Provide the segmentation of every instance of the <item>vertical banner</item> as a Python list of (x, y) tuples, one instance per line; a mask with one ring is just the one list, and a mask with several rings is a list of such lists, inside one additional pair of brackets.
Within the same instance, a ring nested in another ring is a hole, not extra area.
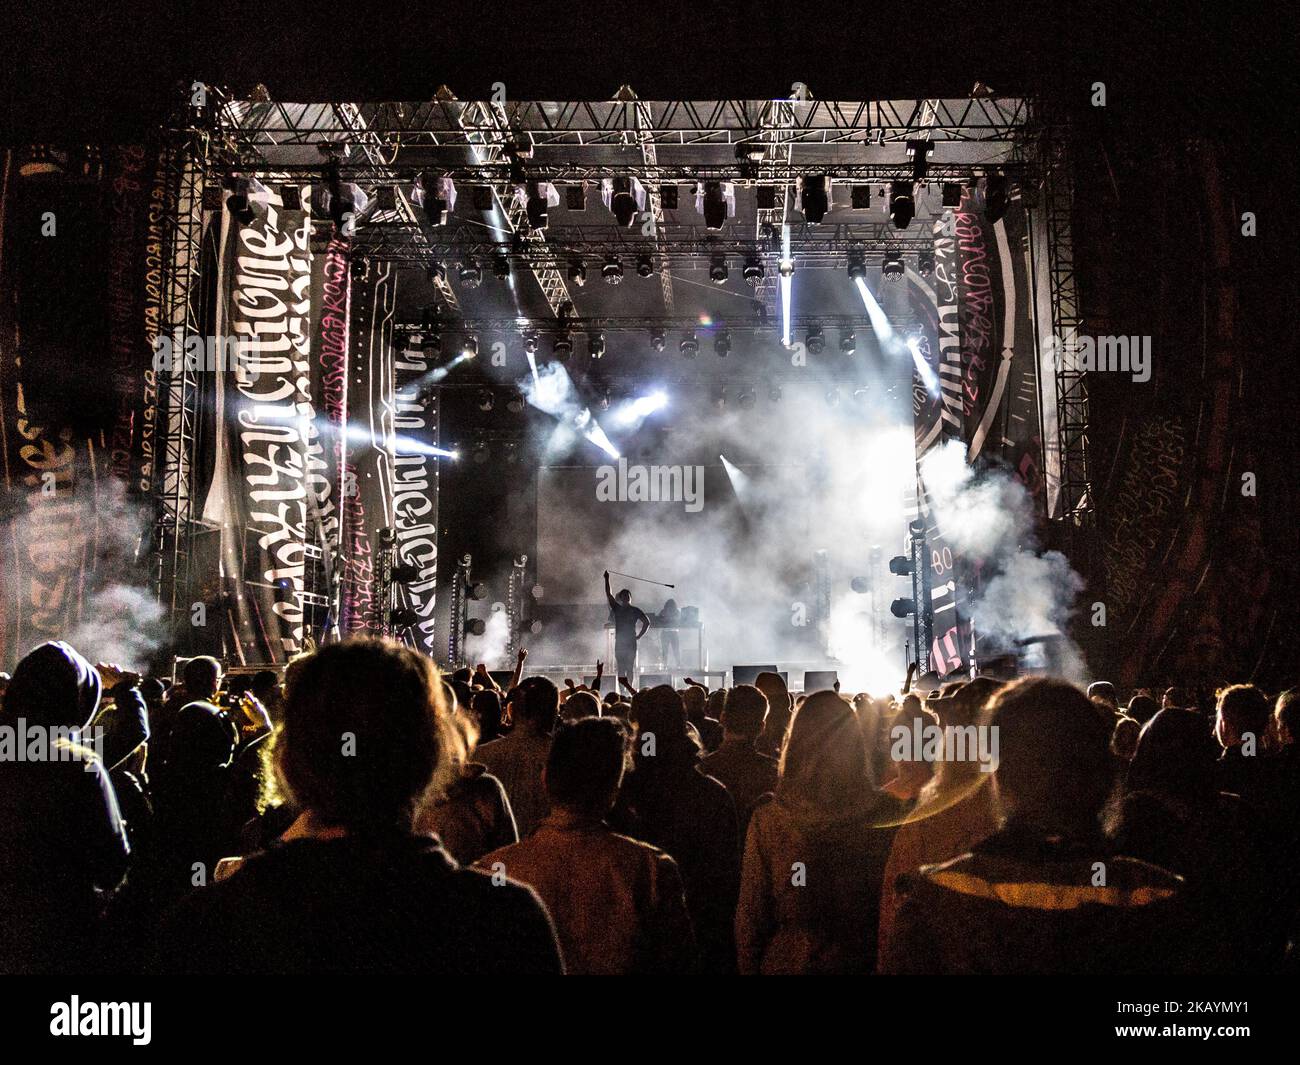
[(319, 638), (339, 630), (339, 594), (342, 579), (348, 483), (344, 478), (348, 413), (349, 331), (351, 276), (348, 241), (336, 238), (330, 241), (323, 254), (315, 255), (312, 261), (312, 399), (315, 415), (309, 431), (307, 458), (310, 509), (308, 539), (321, 548), (325, 587), (317, 590), (330, 601), (327, 616), (319, 619), (323, 632), (316, 634)]
[[(1047, 516), (1039, 387), (1038, 346), (1035, 334), (1027, 215), (1018, 201), (1010, 204), (1002, 218), (992, 224), (968, 189), (959, 208), (934, 222), (936, 268), (931, 287), (919, 278), (914, 281), (913, 308), (923, 325), (920, 354), (938, 377), (938, 395), (926, 387), (919, 371), (914, 379), (918, 463), (934, 448), (954, 440), (962, 441), (969, 466), (995, 465), (1013, 474), (1029, 493), (1036, 515)], [(961, 604), (978, 595), (984, 578), (980, 559), (960, 557), (947, 542), (942, 529), (932, 523), (928, 529), (935, 616), (934, 668), (941, 674), (964, 664), (974, 636)], [(922, 516), (931, 515), (928, 495), (922, 501)]]
[(415, 568), (415, 577), (400, 584), (397, 603), (412, 612), (414, 622), (408, 629), (417, 650), (433, 657), (435, 646), (435, 596), (437, 581), (437, 539), (439, 470), (436, 452), (438, 444), (439, 393), (429, 382), (430, 359), (420, 348), (409, 345), (396, 356), (396, 405), (394, 453), (394, 507), (398, 564)]
[(937, 517), (923, 471), (925, 459), (949, 442), (964, 440), (964, 357), (959, 306), (959, 264), (952, 215), (933, 222), (935, 269), (932, 276), (926, 279), (909, 271), (910, 301), (914, 318), (920, 325), (916, 354), (930, 372), (923, 374), (918, 366), (913, 376), (913, 407), (919, 487), (918, 516), (925, 522), (934, 630), (930, 652), (931, 668), (941, 676), (963, 665), (962, 641), (968, 638), (968, 628), (960, 623), (963, 588), (956, 579), (957, 560)]
[(237, 630), (245, 661), (282, 661), (302, 649), (304, 638), (304, 567), (308, 514), (308, 449), (313, 413), (310, 386), (311, 327), (309, 245), (310, 217), (304, 209), (286, 209), (277, 191), (249, 194), (250, 221), (242, 221), (223, 210), (219, 263), (217, 330), (224, 351), (234, 351), (233, 367), (224, 359), (215, 360), (218, 437), (214, 477), (203, 511), (204, 520), (221, 527), (223, 575), (233, 586)]
[(395, 307), (396, 271), (391, 264), (363, 263), (353, 270), (349, 322), (351, 355), (348, 378), (348, 403), (343, 472), (345, 506), (342, 533), (345, 559), (341, 583), (340, 629), (343, 635), (374, 632), (380, 628), (376, 553), (379, 530), (393, 526), (393, 441), (395, 410), (392, 326)]

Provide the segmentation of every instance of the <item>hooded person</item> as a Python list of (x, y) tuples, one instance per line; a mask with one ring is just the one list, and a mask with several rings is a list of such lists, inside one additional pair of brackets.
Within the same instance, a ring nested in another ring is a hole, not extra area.
[(190, 888), (210, 881), (218, 860), (239, 850), (239, 833), (246, 819), (245, 811), (231, 801), (232, 762), (238, 745), (238, 730), (230, 718), (205, 697), (189, 702), (176, 713), (167, 736), (164, 758), (152, 775), (155, 821), (152, 888), (160, 905), (166, 905)]
[(104, 686), (95, 667), (67, 643), (50, 642), (33, 649), (16, 667), (0, 716), (0, 971), (62, 973), (85, 971), (97, 922), (107, 899), (123, 878), (129, 855), (127, 836), (109, 775), (94, 747), (101, 746), (87, 728), (99, 705)]

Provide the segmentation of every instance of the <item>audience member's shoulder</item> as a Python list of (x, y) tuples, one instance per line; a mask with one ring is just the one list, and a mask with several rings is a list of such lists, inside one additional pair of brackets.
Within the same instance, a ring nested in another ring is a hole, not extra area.
[(670, 863), (676, 864), (669, 854), (658, 847), (646, 842), (615, 832), (610, 832), (607, 837), (610, 847), (621, 854), (634, 859), (651, 863), (666, 860)]

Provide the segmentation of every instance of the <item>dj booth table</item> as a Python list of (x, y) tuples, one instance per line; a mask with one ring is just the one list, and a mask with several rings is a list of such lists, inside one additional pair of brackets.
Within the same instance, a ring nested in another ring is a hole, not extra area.
[[(643, 652), (643, 646), (652, 635), (670, 631), (678, 632), (679, 660), (670, 670), (674, 672), (694, 676), (708, 672), (708, 657), (705, 639), (705, 628), (702, 622), (691, 625), (680, 624), (663, 626), (653, 625), (638, 643), (637, 670), (641, 673), (670, 673), (669, 664), (658, 657), (650, 661)], [(605, 655), (606, 671), (609, 675), (614, 675), (616, 671), (614, 648), (614, 626), (608, 622), (605, 626), (606, 638), (606, 651)], [(689, 636), (683, 638), (682, 634), (695, 633), (695, 655), (682, 655), (682, 645), (688, 644)], [(656, 644), (662, 654), (662, 644), (656, 639)]]

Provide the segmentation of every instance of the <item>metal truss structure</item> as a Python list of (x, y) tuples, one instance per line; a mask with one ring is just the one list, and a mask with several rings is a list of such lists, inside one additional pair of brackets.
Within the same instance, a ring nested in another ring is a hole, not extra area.
[[(191, 359), (175, 358), (161, 372), (158, 386), (162, 409), (158, 413), (162, 429), (154, 480), (157, 487), (153, 567), (156, 593), (173, 634), (178, 637), (188, 621), (192, 583), (192, 547), (198, 521), (193, 494), (198, 390), (197, 370)], [(165, 237), (160, 334), (167, 336), (173, 352), (191, 351), (187, 341), (202, 334), (198, 316), (201, 249), (204, 227), (204, 192), (208, 178), (210, 131), (197, 122), (183, 122), (170, 136), (163, 152)]]
[[(378, 103), (284, 103), (265, 98), (231, 100), (211, 89), (220, 106), (189, 109), (167, 130), (169, 178), (165, 212), (164, 322), (178, 350), (197, 329), (194, 293), (204, 221), (203, 196), (236, 174), (278, 183), (321, 181), (327, 159), (342, 181), (359, 183), (375, 201), (357, 221), (353, 257), (423, 266), (437, 293), (441, 324), (451, 332), (689, 328), (671, 271), (704, 269), (717, 254), (725, 257), (736, 281), (746, 260), (762, 263), (744, 318), (718, 324), (729, 329), (772, 328), (785, 232), (796, 269), (843, 269), (848, 252), (917, 254), (934, 244), (924, 208), (937, 208), (939, 183), (966, 183), (995, 171), (1042, 192), (1049, 234), (1052, 328), (1061, 338), (1077, 336), (1079, 316), (1070, 239), (1071, 188), (1064, 130), (1029, 99), (989, 97), (865, 102), (798, 100), (641, 101), (629, 88), (613, 100), (569, 102), (461, 101), (444, 89), (429, 101)], [(192, 373), (177, 359), (177, 368), (163, 375), (156, 563), (158, 598), (176, 616), (190, 590), (190, 549), (196, 523), (190, 492), (198, 390)], [(836, 184), (878, 185), (914, 179), (907, 143), (919, 139), (930, 145), (916, 221), (906, 231), (893, 229), (876, 199), (858, 213), (838, 202), (823, 225), (808, 225), (795, 199), (800, 178), (824, 175)], [(582, 186), (617, 177), (635, 177), (644, 186), (653, 231), (617, 227), (608, 211), (555, 212), (546, 228), (532, 228), (518, 191), (541, 183)], [(1087, 378), (1067, 345), (1057, 383), (1064, 520), (1090, 521), (1092, 498), (1087, 459)], [(577, 314), (573, 300), (590, 301), (594, 284), (580, 295), (567, 279), (575, 257), (594, 266), (614, 255), (632, 275), (638, 258), (648, 256), (658, 281), (659, 313), (627, 319)], [(506, 259), (510, 271), (536, 278), (543, 303), (524, 301), (508, 324), (475, 317), (473, 294), (447, 277), (465, 258)], [(708, 228), (689, 202), (695, 183), (723, 181), (735, 187), (736, 211), (718, 230)], [(431, 218), (410, 194), (417, 176), (451, 177), (464, 201), (444, 220)], [(859, 325), (857, 317), (798, 315), (794, 327)], [(683, 203), (676, 211), (664, 204), (671, 186)]]
[(1069, 157), (1069, 144), (1063, 133), (1045, 126), (1041, 145), (1052, 333), (1057, 340), (1058, 365), (1055, 373), (1057, 426), (1055, 445), (1059, 459), (1060, 481), (1060, 503), (1054, 518), (1076, 528), (1090, 529), (1094, 521), (1094, 499), (1089, 462), (1090, 415), (1087, 373), (1080, 362), (1078, 344), (1083, 326), (1076, 287), (1072, 236), (1073, 178)]

